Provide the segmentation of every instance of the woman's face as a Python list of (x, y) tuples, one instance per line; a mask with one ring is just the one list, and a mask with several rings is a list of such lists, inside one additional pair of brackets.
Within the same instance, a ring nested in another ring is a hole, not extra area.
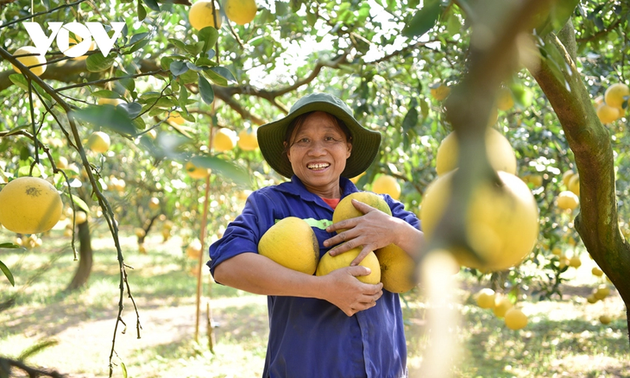
[(345, 134), (337, 124), (333, 116), (327, 113), (319, 111), (309, 115), (302, 124), (293, 131), (290, 140), (290, 145), (287, 154), (294, 173), (302, 181), (309, 191), (327, 198), (336, 198), (340, 195), (339, 178), (346, 165), (346, 159), (350, 156), (352, 145), (348, 142)]

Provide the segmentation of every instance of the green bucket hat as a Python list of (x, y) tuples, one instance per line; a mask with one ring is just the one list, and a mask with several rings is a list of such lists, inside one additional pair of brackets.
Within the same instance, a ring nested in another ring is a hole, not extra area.
[(346, 167), (340, 175), (349, 178), (357, 176), (366, 170), (377, 155), (380, 146), (381, 136), (379, 132), (366, 129), (355, 119), (350, 108), (341, 99), (326, 93), (315, 93), (304, 96), (292, 106), (288, 115), (281, 119), (262, 125), (257, 131), (259, 147), (267, 163), (276, 171), (282, 175), (289, 178), (294, 174), (289, 160), (285, 152), (285, 148), (283, 144), (288, 126), (292, 123), (294, 119), (303, 114), (315, 111), (324, 111), (336, 117), (346, 125), (352, 135), (352, 150), (351, 155), (346, 161)]

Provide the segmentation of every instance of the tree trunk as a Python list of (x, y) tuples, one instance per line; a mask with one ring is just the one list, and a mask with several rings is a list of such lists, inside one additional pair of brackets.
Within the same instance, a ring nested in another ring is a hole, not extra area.
[(93, 253), (91, 243), (91, 238), (88, 221), (78, 225), (79, 244), (80, 242), (79, 255), (79, 265), (71, 282), (65, 290), (67, 293), (78, 289), (86, 285), (90, 276), (93, 263)]
[[(630, 247), (621, 234), (618, 224), (618, 213), (615, 183), (613, 152), (609, 132), (599, 121), (584, 82), (574, 63), (575, 56), (574, 51), (575, 39), (572, 25), (569, 21), (559, 35), (562, 41), (553, 33), (544, 37), (546, 58), (542, 59), (540, 69), (532, 73), (553, 107), (565, 133), (569, 146), (574, 153), (576, 165), (580, 180), (580, 211), (575, 220), (575, 226), (589, 253), (617, 289), (626, 307), (626, 312), (630, 314)], [(567, 68), (560, 77), (553, 68), (558, 66)], [(630, 315), (627, 321), (630, 329)]]

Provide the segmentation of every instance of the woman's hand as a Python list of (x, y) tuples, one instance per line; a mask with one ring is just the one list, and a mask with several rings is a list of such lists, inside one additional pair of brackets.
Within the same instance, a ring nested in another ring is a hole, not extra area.
[(367, 284), (358, 280), (356, 276), (362, 276), (370, 274), (370, 269), (363, 266), (351, 266), (335, 270), (319, 278), (326, 279), (325, 288), (321, 297), (336, 306), (344, 312), (347, 316), (351, 316), (360, 311), (368, 309), (375, 306), (377, 301), (382, 295), (382, 283), (374, 284)]
[(362, 246), (362, 250), (356, 258), (352, 261), (351, 266), (359, 264), (365, 257), (370, 252), (396, 242), (397, 234), (401, 222), (406, 223), (398, 218), (392, 217), (381, 211), (362, 202), (353, 199), (352, 204), (365, 215), (348, 219), (336, 223), (326, 228), (326, 231), (331, 233), (342, 229), (346, 230), (331, 238), (324, 241), (324, 246), (328, 247), (340, 243), (344, 242), (328, 251), (333, 256), (337, 255), (357, 247)]

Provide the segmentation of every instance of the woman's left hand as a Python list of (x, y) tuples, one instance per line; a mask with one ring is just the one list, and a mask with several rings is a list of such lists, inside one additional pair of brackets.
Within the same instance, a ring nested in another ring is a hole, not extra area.
[(348, 219), (336, 223), (326, 228), (326, 231), (331, 233), (340, 230), (345, 230), (337, 235), (324, 241), (324, 246), (327, 247), (341, 243), (328, 251), (333, 256), (343, 253), (357, 247), (362, 246), (362, 250), (358, 256), (352, 261), (351, 265), (358, 265), (365, 257), (369, 252), (386, 246), (395, 242), (396, 234), (395, 230), (397, 225), (400, 220), (390, 216), (383, 212), (362, 202), (353, 199), (352, 204), (365, 215)]

